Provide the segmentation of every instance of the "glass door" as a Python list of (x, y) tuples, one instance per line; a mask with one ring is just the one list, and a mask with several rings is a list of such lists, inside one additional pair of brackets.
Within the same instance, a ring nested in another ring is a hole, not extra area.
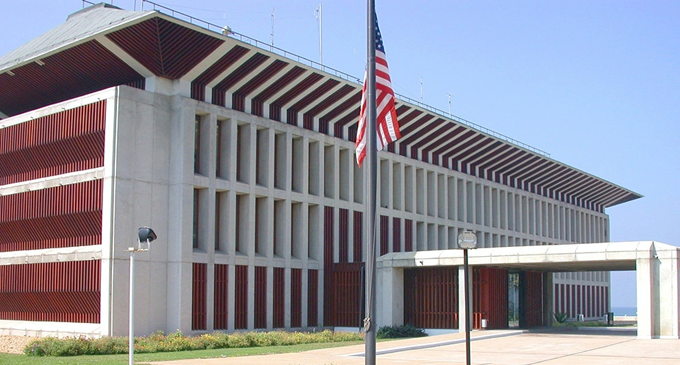
[(519, 272), (509, 272), (508, 275), (508, 328), (518, 328), (520, 325), (519, 321), (520, 317), (520, 276)]

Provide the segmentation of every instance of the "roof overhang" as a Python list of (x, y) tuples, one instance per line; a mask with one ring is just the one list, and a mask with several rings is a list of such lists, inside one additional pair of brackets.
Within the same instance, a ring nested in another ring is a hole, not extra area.
[[(67, 22), (0, 59), (0, 118), (9, 117), (116, 85), (127, 85), (144, 89), (147, 77), (160, 77), (182, 81), (191, 86), (191, 98), (294, 125), (350, 141), (354, 141), (361, 97), (361, 86), (357, 78), (235, 33), (222, 34), (220, 28), (208, 29), (156, 11), (135, 12), (102, 6), (72, 15)], [(557, 161), (541, 151), (462, 119), (408, 99), (398, 97), (396, 103), (402, 138), (389, 146), (387, 152), (428, 163), (596, 211), (642, 197), (637, 193)]]

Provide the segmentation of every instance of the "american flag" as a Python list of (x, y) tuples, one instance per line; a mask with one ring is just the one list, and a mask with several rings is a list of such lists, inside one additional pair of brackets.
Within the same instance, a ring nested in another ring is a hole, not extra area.
[[(391, 85), (391, 81), (383, 43), (376, 16), (375, 20), (376, 68), (376, 98), (377, 112), (376, 117), (377, 139), (377, 151), (382, 150), (385, 146), (401, 137), (395, 107), (395, 96)], [(361, 107), (356, 140), (356, 157), (358, 166), (360, 167), (366, 155), (365, 149), (367, 141), (366, 127), (367, 123), (367, 115), (366, 111), (367, 105), (367, 70), (364, 76), (364, 82), (362, 92)]]

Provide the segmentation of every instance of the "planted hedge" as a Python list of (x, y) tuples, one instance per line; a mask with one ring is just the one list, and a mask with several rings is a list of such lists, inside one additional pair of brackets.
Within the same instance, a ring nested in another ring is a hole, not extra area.
[(421, 329), (419, 329), (409, 324), (398, 326), (384, 326), (379, 328), (376, 334), (377, 339), (398, 338), (402, 338), (423, 337), (428, 335)]
[[(238, 332), (230, 334), (218, 332), (196, 336), (184, 336), (181, 331), (166, 335), (161, 331), (147, 337), (135, 337), (135, 353), (167, 352), (209, 349), (278, 346), (314, 343), (323, 343), (353, 341), (363, 341), (363, 335), (356, 333), (333, 332), (326, 330), (321, 332), (310, 333), (277, 331), (271, 332)], [(57, 339), (59, 338), (48, 337), (31, 342), (23, 351), (27, 356), (65, 356), (119, 354), (128, 353), (128, 337), (105, 337), (93, 339), (82, 337)]]

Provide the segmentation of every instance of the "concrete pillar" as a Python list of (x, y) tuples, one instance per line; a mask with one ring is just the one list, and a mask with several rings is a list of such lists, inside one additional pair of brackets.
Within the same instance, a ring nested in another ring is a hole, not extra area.
[(659, 336), (662, 338), (671, 338), (676, 339), (680, 338), (679, 328), (680, 326), (680, 295), (679, 284), (680, 272), (679, 268), (680, 264), (677, 248), (657, 250), (657, 255), (659, 263), (658, 279), (659, 291), (659, 299), (660, 321)]
[(553, 321), (554, 301), (554, 286), (553, 273), (543, 273), (543, 326), (552, 326)]
[(378, 269), (377, 298), (377, 308), (379, 308), (380, 315), (379, 326), (388, 326), (403, 325), (404, 317), (404, 295), (403, 274), (404, 270), (402, 268), (385, 267)]
[(659, 288), (658, 283), (659, 263), (654, 246), (653, 244), (648, 251), (638, 251), (638, 256), (636, 260), (637, 303), (638, 317), (638, 339), (650, 339), (659, 337), (659, 324), (660, 320), (659, 311)]
[(472, 317), (473, 309), (473, 283), (472, 279), (473, 273), (473, 267), (469, 265), (469, 276), (468, 280), (469, 286), (469, 296), (470, 304), (469, 302), (470, 313), (465, 313), (465, 273), (464, 266), (459, 266), (459, 271), (458, 276), (459, 282), (458, 286), (459, 290), (458, 316), (459, 326), (459, 332), (463, 332), (466, 331), (465, 324), (465, 317), (466, 315), (470, 316), (470, 322), (471, 328), (474, 324), (473, 323), (474, 318)]

